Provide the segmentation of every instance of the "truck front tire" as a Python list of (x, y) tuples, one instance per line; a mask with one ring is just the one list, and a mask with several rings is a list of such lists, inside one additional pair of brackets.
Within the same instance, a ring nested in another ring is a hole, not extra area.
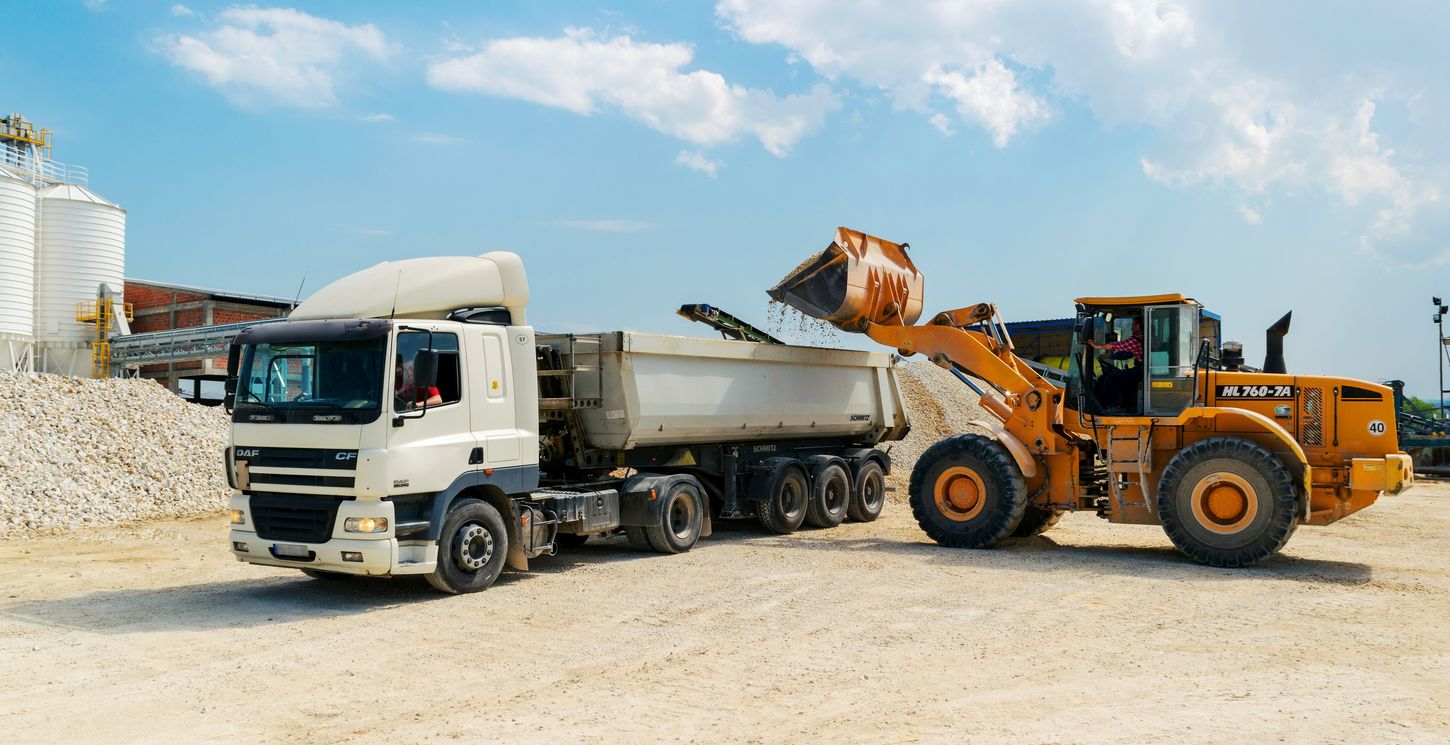
[(494, 506), (480, 500), (470, 498), (457, 501), (447, 512), (438, 543), (437, 566), (426, 578), (434, 588), (446, 593), (457, 594), (481, 591), (492, 585), (501, 573), (509, 548), (508, 530), (502, 517)]

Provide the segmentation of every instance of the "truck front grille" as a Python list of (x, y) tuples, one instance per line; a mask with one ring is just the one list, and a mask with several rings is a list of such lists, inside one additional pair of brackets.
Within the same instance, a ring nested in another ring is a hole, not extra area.
[(343, 497), (272, 494), (255, 494), (249, 499), (253, 522), (259, 537), (268, 540), (316, 544), (328, 542), (333, 531), (333, 526), (340, 503), (348, 499)]

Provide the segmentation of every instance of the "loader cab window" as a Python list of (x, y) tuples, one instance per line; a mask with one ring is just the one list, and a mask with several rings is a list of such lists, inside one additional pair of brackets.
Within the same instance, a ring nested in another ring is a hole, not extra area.
[(1080, 315), (1069, 372), (1069, 396), (1082, 401), (1083, 413), (1122, 416), (1142, 414), (1143, 408), (1145, 342), (1142, 310), (1138, 308), (1120, 309), (1093, 309)]
[[(406, 329), (398, 334), (394, 364), (393, 387), (395, 411), (420, 410), (425, 404), (430, 407), (447, 405), (461, 401), (461, 382), (458, 338), (457, 334)], [(415, 378), (419, 352), (434, 351), (437, 356), (436, 380), (434, 386), (421, 386)]]
[(1148, 381), (1146, 413), (1176, 415), (1192, 403), (1195, 393), (1195, 367), (1200, 319), (1198, 305), (1180, 305), (1148, 307), (1147, 347)]

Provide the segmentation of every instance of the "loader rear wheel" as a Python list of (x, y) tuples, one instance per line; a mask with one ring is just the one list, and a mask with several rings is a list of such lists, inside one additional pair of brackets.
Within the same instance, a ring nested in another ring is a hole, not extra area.
[(868, 460), (859, 467), (847, 514), (849, 519), (856, 522), (870, 522), (876, 520), (882, 512), (885, 501), (885, 490), (884, 473), (878, 462)]
[(1297, 524), (1299, 492), (1291, 472), (1279, 457), (1255, 442), (1235, 437), (1216, 437), (1194, 443), (1177, 454), (1167, 465), (1157, 493), (1157, 509), (1165, 532), (1179, 550), (1196, 561), (1216, 567), (1238, 567), (1252, 565), (1278, 552), (1287, 542)]
[(820, 528), (831, 528), (839, 525), (845, 520), (852, 496), (851, 481), (844, 467), (838, 461), (825, 464), (816, 470), (812, 481), (810, 499), (806, 520), (810, 525)]
[(647, 540), (656, 552), (674, 554), (689, 551), (699, 539), (703, 525), (705, 505), (701, 489), (689, 481), (682, 481), (675, 484), (662, 499), (661, 512), (658, 524), (645, 528)]
[[(761, 479), (758, 493), (764, 497), (764, 501), (757, 501), (757, 517), (764, 528), (772, 533), (781, 534), (792, 533), (800, 527), (807, 515), (809, 498), (809, 485), (804, 471), (797, 461), (788, 460), (773, 465), (772, 471), (756, 475), (753, 479)], [(757, 487), (753, 483), (752, 492)]]
[(1023, 518), (1016, 529), (1011, 533), (1012, 537), (1022, 538), (1035, 536), (1044, 533), (1057, 524), (1063, 513), (1057, 510), (1029, 505), (1024, 512)]
[(987, 548), (1008, 536), (1021, 524), (1027, 505), (1027, 494), (1022, 474), (1006, 450), (996, 440), (978, 435), (956, 435), (939, 441), (926, 450), (913, 469), (909, 490), (913, 513), (924, 532), (941, 545), (958, 548)]

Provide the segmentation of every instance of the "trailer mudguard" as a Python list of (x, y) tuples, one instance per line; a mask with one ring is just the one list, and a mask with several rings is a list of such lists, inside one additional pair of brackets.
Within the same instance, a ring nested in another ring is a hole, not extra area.
[(712, 534), (711, 510), (708, 503), (708, 493), (698, 479), (688, 474), (638, 474), (627, 479), (620, 489), (620, 526), (645, 527), (658, 525), (661, 515), (662, 501), (657, 498), (666, 493), (680, 482), (692, 483), (705, 501), (701, 537), (706, 537)]

